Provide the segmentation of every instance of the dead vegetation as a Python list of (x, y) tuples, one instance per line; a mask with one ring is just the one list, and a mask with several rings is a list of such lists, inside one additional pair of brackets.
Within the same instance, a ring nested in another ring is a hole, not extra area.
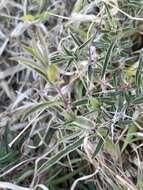
[(142, 153), (143, 123), (142, 119), (143, 105), (143, 49), (143, 0), (124, 0), (6, 0), (0, 0), (0, 7), (0, 188), (16, 190), (68, 190), (96, 190), (143, 190), (143, 158)]

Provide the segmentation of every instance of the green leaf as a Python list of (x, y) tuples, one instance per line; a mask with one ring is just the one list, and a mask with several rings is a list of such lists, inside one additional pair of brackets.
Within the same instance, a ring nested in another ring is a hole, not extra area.
[(77, 98), (81, 98), (83, 96), (83, 92), (84, 88), (83, 84), (81, 80), (76, 80), (74, 87), (75, 89), (75, 93), (77, 97)]
[(99, 141), (92, 156), (92, 158), (95, 158), (102, 148), (104, 144), (104, 142), (107, 142), (105, 141), (108, 135), (109, 131), (107, 131), (105, 135), (102, 137), (100, 137)]
[(89, 119), (85, 118), (87, 117), (77, 116), (75, 120), (73, 121), (73, 125), (74, 124), (82, 128), (83, 129), (93, 129), (95, 126), (94, 122), (93, 122)]
[(86, 45), (87, 46), (88, 43), (92, 40), (93, 40), (93, 36), (91, 36), (88, 40), (81, 45), (78, 49), (79, 50), (83, 49)]
[(48, 73), (47, 71), (49, 81), (52, 82), (54, 82), (56, 80), (57, 74), (57, 67), (53, 64), (49, 66), (48, 69)]
[(44, 109), (45, 107), (45, 109), (51, 107), (56, 106), (54, 105), (59, 105), (59, 102), (55, 101), (44, 101), (46, 102), (41, 102), (33, 105), (31, 109), (30, 107), (28, 110), (27, 109), (23, 116), (23, 118), (27, 117), (28, 115), (40, 110)]
[(71, 34), (70, 32), (71, 36), (74, 41), (76, 45), (80, 47), (82, 44), (82, 43), (79, 37), (78, 37), (74, 34), (71, 32)]
[[(37, 31), (37, 35), (40, 42), (40, 44), (42, 48), (42, 56), (45, 66), (48, 65), (49, 65), (49, 56), (48, 58), (49, 53), (48, 46), (48, 41), (47, 43), (46, 39), (40, 29), (38, 30)], [(40, 51), (39, 52), (40, 54)]]
[(104, 147), (106, 151), (110, 154), (113, 160), (117, 160), (118, 158), (118, 151), (119, 149), (117, 144), (116, 144), (111, 140), (106, 140)]
[(89, 101), (88, 100), (87, 98), (83, 99), (82, 99), (74, 101), (72, 105), (73, 107), (84, 106), (82, 105), (87, 105)]
[(69, 180), (74, 176), (80, 172), (84, 169), (87, 168), (87, 165), (83, 165), (85, 166), (79, 167), (79, 169), (73, 171), (68, 174), (65, 175), (56, 179), (51, 182), (50, 181), (50, 185), (60, 184), (67, 181), (69, 178)]
[(112, 52), (116, 42), (116, 40), (112, 42), (109, 47), (107, 51), (107, 53), (105, 57), (105, 59), (103, 65), (103, 66), (102, 70), (101, 75), (102, 80), (105, 76), (106, 71), (110, 61), (112, 54)]
[(135, 125), (130, 125), (127, 132), (126, 138), (124, 140), (124, 144), (123, 144), (121, 152), (123, 152), (127, 146), (129, 144), (133, 142), (134, 140), (134, 136), (133, 132), (134, 134), (137, 130), (137, 126)]
[(108, 18), (107, 16), (108, 20), (111, 30), (116, 28), (116, 23), (114, 17), (111, 15), (109, 7), (105, 2), (104, 5), (107, 12)]
[(142, 104), (143, 102), (143, 96), (139, 97), (138, 97), (134, 99), (132, 103), (133, 105)]
[(83, 142), (83, 138), (81, 138), (79, 139), (73, 143), (69, 145), (65, 148), (59, 152), (55, 155), (53, 156), (39, 168), (37, 172), (42, 172), (46, 171), (52, 166), (60, 160), (71, 152), (72, 152), (81, 146)]
[(94, 152), (92, 157), (95, 158), (96, 156), (99, 152), (103, 146), (104, 142), (103, 138), (100, 138), (99, 142)]
[(31, 69), (35, 71), (47, 81), (48, 79), (47, 75), (44, 70), (44, 68), (39, 67), (41, 66), (36, 65), (36, 63), (33, 63), (35, 62), (31, 60), (24, 57), (15, 57), (11, 59), (18, 61), (22, 64)]
[(33, 40), (32, 44), (33, 42), (32, 46), (34, 47), (28, 47), (24, 45), (23, 46), (24, 50), (30, 54), (32, 57), (33, 55), (33, 58), (40, 62), (44, 67), (48, 65), (46, 64), (45, 63), (41, 53), (38, 48), (36, 42)]
[(138, 89), (138, 94), (140, 94), (140, 92), (139, 92), (141, 88), (142, 84), (142, 78), (143, 64), (143, 51), (141, 51), (139, 59), (138, 68), (137, 69), (135, 79), (137, 80), (135, 80), (137, 88), (138, 88), (137, 91)]
[(68, 50), (65, 46), (63, 46), (65, 53), (69, 56), (73, 57), (73, 55), (72, 51)]
[(92, 96), (89, 100), (91, 105), (94, 110), (98, 110), (97, 109), (99, 106), (99, 102), (97, 98), (93, 97)]
[(81, 12), (79, 11), (83, 8), (84, 2), (86, 0), (77, 0), (74, 6), (73, 11), (74, 12), (79, 13), (77, 12)]
[(32, 15), (28, 14), (23, 16), (20, 18), (24, 21), (34, 21), (35, 19), (36, 18)]

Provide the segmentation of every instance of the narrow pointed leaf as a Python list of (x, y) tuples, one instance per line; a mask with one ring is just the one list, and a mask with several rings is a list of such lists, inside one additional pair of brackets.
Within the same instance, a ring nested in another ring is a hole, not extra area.
[(52, 166), (60, 160), (71, 152), (75, 150), (81, 146), (83, 142), (83, 138), (81, 138), (79, 139), (73, 143), (69, 145), (65, 148), (59, 152), (54, 156), (52, 157), (46, 162), (38, 169), (38, 172), (42, 172), (46, 171)]
[(117, 41), (113, 41), (109, 47), (107, 51), (107, 53), (105, 57), (105, 59), (103, 65), (101, 76), (102, 80), (104, 78), (107, 70), (107, 68), (109, 64), (112, 54), (113, 49), (115, 45), (115, 42)]

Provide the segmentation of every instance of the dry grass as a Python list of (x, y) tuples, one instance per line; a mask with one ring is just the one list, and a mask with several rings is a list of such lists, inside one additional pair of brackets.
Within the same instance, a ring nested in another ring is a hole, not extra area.
[(143, 1), (123, 0), (52, 0), (0, 0), (0, 7), (0, 169), (0, 188), (16, 190), (68, 190), (143, 190), (143, 168), (142, 143), (143, 134), (142, 130), (143, 96), (143, 81), (142, 77), (143, 65)]

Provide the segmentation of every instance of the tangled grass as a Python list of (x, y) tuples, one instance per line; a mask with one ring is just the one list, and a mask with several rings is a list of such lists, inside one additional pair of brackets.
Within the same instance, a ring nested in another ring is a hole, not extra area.
[(29, 0), (0, 0), (0, 7), (0, 188), (16, 190), (69, 190), (143, 190), (143, 127), (143, 48), (143, 0), (125, 0)]

